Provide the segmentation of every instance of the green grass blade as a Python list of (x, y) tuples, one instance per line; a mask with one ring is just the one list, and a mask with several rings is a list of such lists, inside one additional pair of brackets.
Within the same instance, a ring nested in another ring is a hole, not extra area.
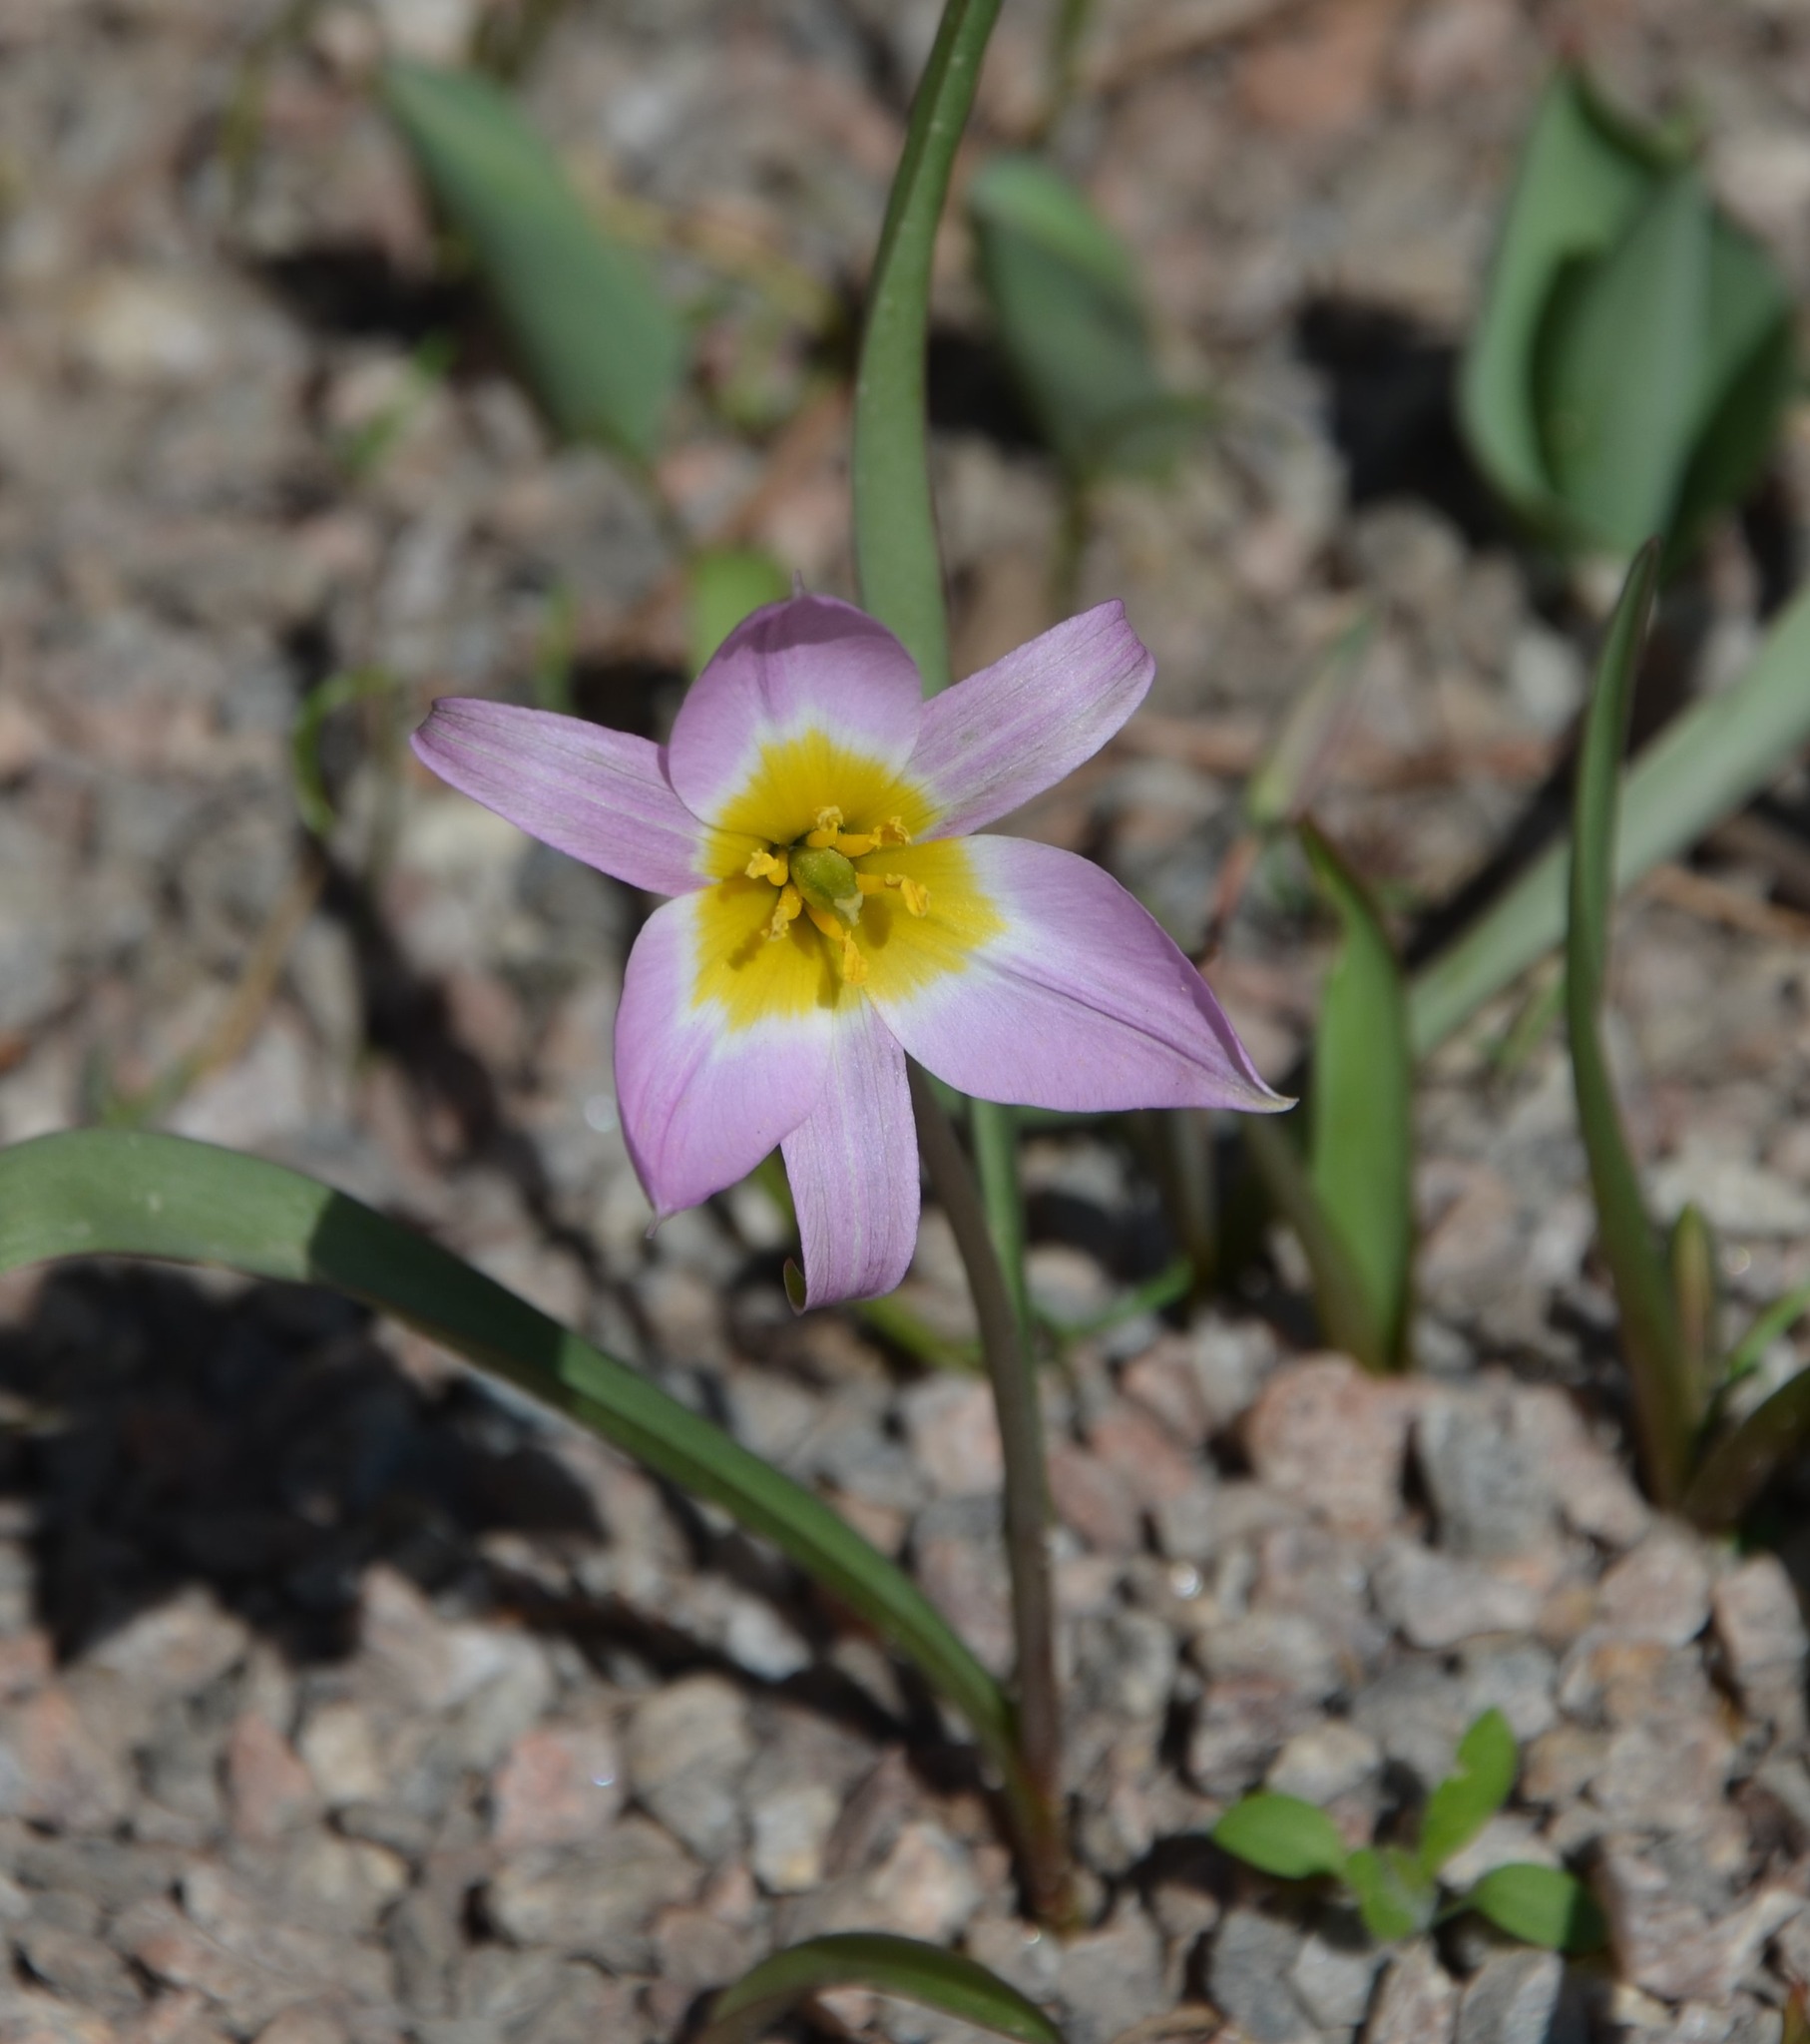
[(1499, 237), (1482, 309), (1465, 352), (1460, 381), (1460, 420), (1472, 452), (1490, 481), (1523, 516), (1551, 531), (1569, 523), (1555, 490), (1534, 406), (1533, 364), (1538, 334), (1556, 286), (1569, 265), (1597, 256), (1611, 245), (1656, 179), (1657, 159), (1652, 148), (1605, 115), (1579, 73), (1562, 69), (1548, 89), (1528, 137)]
[(1326, 1340), (1375, 1372), (1389, 1369), (1387, 1335), (1373, 1308), (1369, 1288), (1346, 1242), (1328, 1214), (1289, 1133), (1267, 1117), (1250, 1116), (1241, 1123), (1241, 1134), (1270, 1204), (1294, 1232), (1309, 1267), (1317, 1315)]
[(1160, 470), (1199, 414), (1171, 401), (1155, 363), (1141, 287), (1131, 255), (1067, 178), (1036, 157), (1009, 155), (995, 158), (978, 173), (968, 190), (968, 206), (976, 231), (981, 276), (1008, 360), (1049, 445), (1078, 479), (1116, 469)]
[(1322, 1808), (1301, 1798), (1274, 1790), (1249, 1794), (1226, 1810), (1213, 1827), (1212, 1838), (1223, 1850), (1278, 1878), (1298, 1879), (1343, 1873), (1348, 1851), (1338, 1827)]
[(902, 158), (895, 177), (869, 288), (868, 310), (856, 381), (852, 475), (856, 562), (863, 606), (901, 639), (918, 665), (927, 692), (935, 693), (951, 680), (946, 613), (928, 472), (925, 367), (932, 256), (956, 150), (971, 107), (985, 49), (1001, 0), (948, 0), (912, 109)]
[(1571, 514), (1593, 539), (1624, 554), (1666, 527), (1704, 409), (1712, 213), (1708, 190), (1694, 168), (1684, 168), (1659, 181), (1610, 250), (1593, 262), (1578, 264), (1559, 282), (1544, 317), (1534, 359), (1535, 398), (1548, 469)]
[(599, 438), (641, 463), (652, 457), (686, 352), (683, 331), (637, 256), (605, 235), (580, 198), (557, 157), (505, 92), (480, 75), (394, 61), (383, 72), (383, 97), (444, 219), (466, 244), (523, 363), (530, 384), (556, 429), (572, 439)]
[(1806, 1282), (1780, 1297), (1756, 1316), (1728, 1356), (1724, 1372), (1724, 1382), (1736, 1382), (1757, 1367), (1766, 1349), (1789, 1330), (1810, 1308), (1810, 1282)]
[(1042, 2010), (975, 1960), (914, 1939), (882, 1933), (835, 1933), (804, 1941), (765, 1960), (716, 1997), (709, 2020), (694, 2044), (751, 2044), (817, 1994), (832, 1988), (852, 1985), (903, 1998), (1025, 2044), (1062, 2044), (1062, 2034)]
[(1413, 1239), (1412, 1156), (1412, 1067), (1402, 980), (1389, 938), (1365, 890), (1325, 838), (1310, 824), (1301, 824), (1300, 837), (1319, 886), (1338, 914), (1344, 940), (1323, 985), (1309, 1097), (1311, 1181), (1328, 1220), (1343, 1240), (1368, 1299), (1381, 1350), (1367, 1365), (1391, 1369), (1400, 1361), (1408, 1307)]
[(883, 1636), (961, 1711), (1018, 1794), (1012, 1713), (1003, 1693), (919, 1590), (824, 1503), (641, 1377), (429, 1240), (312, 1179), (265, 1161), (172, 1136), (84, 1130), (41, 1138), (0, 1151), (0, 1272), (56, 1257), (119, 1255), (221, 1265), (255, 1277), (328, 1285), (420, 1329), (456, 1353), (578, 1420), (690, 1494), (709, 1500), (778, 1548)]
[(1596, 674), (1578, 769), (1566, 957), (1568, 1026), (1581, 1129), (1586, 1152), (1602, 1253), (1610, 1271), (1620, 1314), (1622, 1346), (1632, 1381), (1637, 1432), (1646, 1479), (1661, 1504), (1675, 1505), (1687, 1479), (1697, 1408), (1668, 1281), (1623, 1133), (1600, 1036), (1599, 1019), (1608, 951), (1620, 763), (1631, 707), (1635, 672), (1656, 582), (1658, 548), (1652, 542), (1636, 557), (1608, 631)]
[[(1625, 778), (1614, 862), (1614, 887), (1624, 890), (1661, 862), (1676, 855), (1784, 772), (1810, 738), (1810, 591), (1803, 591), (1784, 611), (1749, 669), (1731, 689), (1699, 702), (1672, 721), (1635, 761)], [(1561, 840), (1540, 857), (1459, 939), (1440, 952), (1416, 975), (1410, 990), (1410, 1022), (1416, 1055), (1429, 1054), (1485, 1003), (1560, 942), (1564, 933), (1569, 843)]]
[(1508, 1798), (1518, 1774), (1519, 1758), (1513, 1733), (1501, 1710), (1490, 1709), (1473, 1722), (1457, 1749), (1455, 1772), (1437, 1786), (1430, 1795), (1422, 1827), (1419, 1851), (1422, 1868), (1429, 1878), (1476, 1837)]
[(1718, 1530), (1736, 1524), (1773, 1474), (1810, 1440), (1810, 1368), (1791, 1376), (1706, 1453), (1694, 1474), (1682, 1500), (1686, 1513), (1701, 1526)]

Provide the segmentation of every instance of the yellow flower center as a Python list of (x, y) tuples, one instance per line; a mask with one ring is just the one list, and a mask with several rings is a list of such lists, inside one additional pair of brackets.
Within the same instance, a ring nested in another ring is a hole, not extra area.
[(880, 994), (900, 999), (965, 966), (974, 951), (1004, 928), (1001, 916), (979, 884), (969, 849), (956, 840), (914, 841), (935, 823), (935, 808), (921, 788), (818, 731), (768, 746), (746, 785), (720, 810), (705, 858), (715, 880), (695, 897), (693, 1002), (716, 1010), (725, 1029), (737, 1030)]

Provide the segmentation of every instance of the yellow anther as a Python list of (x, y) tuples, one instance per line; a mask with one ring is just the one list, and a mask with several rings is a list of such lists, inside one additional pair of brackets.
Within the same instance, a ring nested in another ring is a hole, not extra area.
[(806, 845), (817, 849), (838, 848), (838, 836), (844, 819), (842, 810), (834, 805), (825, 805), (815, 812), (813, 829), (802, 839)]
[(861, 893), (866, 896), (876, 895), (888, 889), (895, 889), (899, 891), (909, 912), (916, 917), (927, 914), (929, 891), (924, 884), (904, 875), (893, 873), (882, 875), (864, 873), (857, 876), (857, 884)]
[(893, 815), (874, 827), (873, 834), (876, 844), (908, 844), (911, 840), (901, 816)]
[(851, 932), (830, 912), (807, 902), (804, 911), (818, 930), (838, 950), (843, 980), (849, 985), (861, 985), (868, 978), (868, 964), (855, 942)]
[(744, 869), (745, 876), (756, 879), (764, 878), (782, 888), (789, 880), (789, 864), (786, 852), (762, 849), (753, 853)]
[(797, 918), (804, 908), (804, 902), (796, 886), (788, 882), (782, 886), (771, 917), (764, 929), (769, 940), (782, 937), (791, 923)]
[(816, 829), (840, 830), (844, 820), (844, 812), (837, 806), (832, 804), (821, 807), (816, 811), (813, 820)]

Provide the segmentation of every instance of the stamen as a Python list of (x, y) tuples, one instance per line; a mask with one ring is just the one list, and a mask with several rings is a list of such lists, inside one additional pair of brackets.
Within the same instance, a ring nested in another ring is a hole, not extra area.
[(865, 873), (857, 875), (857, 886), (864, 896), (876, 895), (888, 889), (900, 891), (908, 911), (915, 916), (924, 916), (927, 912), (930, 891), (924, 884), (904, 875), (893, 873), (878, 875)]
[(813, 829), (803, 839), (806, 845), (816, 849), (837, 848), (837, 837), (844, 819), (843, 812), (837, 805), (826, 805), (816, 810)]
[(855, 943), (852, 933), (829, 912), (807, 902), (804, 910), (821, 934), (839, 949), (840, 963), (843, 979), (848, 985), (861, 985), (868, 978), (868, 964)]
[(782, 886), (771, 917), (765, 927), (765, 933), (769, 940), (783, 937), (789, 926), (803, 910), (805, 904), (797, 886), (788, 882)]
[(767, 878), (776, 886), (783, 887), (789, 879), (789, 863), (787, 854), (783, 849), (776, 851), (761, 849), (753, 853), (744, 869), (745, 876), (756, 879)]

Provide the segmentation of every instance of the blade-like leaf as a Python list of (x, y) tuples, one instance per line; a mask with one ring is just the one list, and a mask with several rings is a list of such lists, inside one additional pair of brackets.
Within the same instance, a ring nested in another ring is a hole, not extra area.
[(1635, 560), (1603, 645), (1578, 766), (1566, 959), (1568, 1024), (1576, 1094), (1597, 1218), (1599, 1240), (1616, 1294), (1644, 1470), (1654, 1494), (1664, 1505), (1676, 1503), (1686, 1482), (1698, 1407), (1665, 1275), (1621, 1125), (1598, 1027), (1607, 957), (1620, 762), (1631, 707), (1635, 672), (1656, 582), (1657, 546), (1650, 543)]
[(1555, 286), (1567, 265), (1598, 256), (1609, 247), (1652, 186), (1663, 158), (1653, 145), (1608, 116), (1577, 71), (1561, 70), (1548, 89), (1528, 138), (1493, 259), (1483, 307), (1466, 350), (1460, 378), (1460, 417), (1472, 452), (1496, 488), (1527, 518), (1549, 530), (1564, 531), (1570, 522), (1555, 492), (1535, 414), (1532, 366), (1539, 331)]
[(1351, 1854), (1344, 1867), (1344, 1878), (1356, 1899), (1366, 1928), (1380, 1942), (1392, 1942), (1415, 1934), (1432, 1920), (1436, 1898), (1434, 1887), (1422, 1876), (1416, 1857), (1394, 1846), (1363, 1848)]
[(1701, 1526), (1720, 1529), (1734, 1525), (1773, 1475), (1810, 1441), (1810, 1368), (1798, 1371), (1762, 1402), (1709, 1451), (1697, 1469), (1684, 1496), (1685, 1511)]
[(1311, 1273), (1316, 1313), (1328, 1343), (1380, 1370), (1389, 1351), (1385, 1330), (1373, 1311), (1369, 1289), (1352, 1253), (1314, 1189), (1311, 1178), (1288, 1131), (1266, 1117), (1251, 1116), (1242, 1122), (1240, 1132), (1269, 1202), (1296, 1236)]
[[(1783, 612), (1757, 657), (1736, 685), (1677, 716), (1637, 759), (1626, 777), (1614, 861), (1615, 887), (1623, 891), (1659, 863), (1674, 856), (1787, 770), (1810, 737), (1810, 591), (1804, 591)], [(1564, 932), (1569, 843), (1560, 842), (1541, 855), (1505, 894), (1415, 976), (1410, 993), (1410, 1020), (1416, 1054), (1424, 1057), (1481, 1006), (1559, 942)]]
[(925, 399), (925, 368), (932, 253), (956, 151), (970, 111), (986, 44), (1001, 0), (948, 0), (913, 104), (902, 158), (893, 184), (870, 283), (855, 395), (852, 482), (856, 563), (863, 605), (902, 640), (918, 666), (927, 692), (935, 693), (951, 681), (946, 612), (930, 490)]
[(1709, 193), (1694, 168), (1684, 168), (1661, 180), (1607, 253), (1592, 262), (1573, 264), (1549, 299), (1534, 354), (1535, 398), (1547, 468), (1574, 518), (1598, 542), (1625, 554), (1666, 526), (1706, 406), (1707, 310), (1712, 219)]
[(975, 1960), (905, 1936), (863, 1932), (830, 1934), (805, 1941), (763, 1961), (715, 1998), (709, 2021), (694, 2044), (752, 2044), (786, 2016), (826, 1989), (852, 1985), (905, 1999), (1026, 2044), (1062, 2044), (1061, 2032), (1040, 2008)]
[(1576, 1877), (1560, 1870), (1526, 1863), (1499, 1866), (1483, 1876), (1464, 1898), (1465, 1905), (1478, 1911), (1498, 1927), (1529, 1944), (1576, 1954), (1597, 1951), (1606, 1941), (1606, 1923), (1590, 1891)]
[(824, 1503), (641, 1377), (440, 1247), (333, 1189), (274, 1164), (173, 1136), (82, 1131), (41, 1138), (0, 1151), (0, 1271), (63, 1256), (123, 1255), (224, 1266), (255, 1277), (327, 1285), (420, 1328), (443, 1345), (578, 1420), (692, 1495), (707, 1499), (771, 1542), (896, 1647), (966, 1716), (1017, 1799), (1023, 1795), (1011, 1709), (1000, 1689), (919, 1590)]
[(1343, 1872), (1348, 1850), (1337, 1827), (1321, 1808), (1296, 1796), (1263, 1790), (1243, 1798), (1223, 1813), (1211, 1831), (1214, 1839), (1225, 1851), (1279, 1878), (1296, 1879)]
[(1780, 1297), (1756, 1316), (1728, 1356), (1725, 1369), (1725, 1381), (1737, 1381), (1757, 1367), (1766, 1349), (1789, 1330), (1810, 1308), (1810, 1282), (1806, 1282)]
[(1309, 1101), (1311, 1123), (1310, 1172), (1315, 1195), (1346, 1247), (1365, 1293), (1381, 1348), (1359, 1358), (1374, 1370), (1399, 1366), (1407, 1315), (1413, 1236), (1412, 1181), (1412, 1066), (1402, 981), (1390, 941), (1364, 888), (1318, 831), (1304, 822), (1299, 831), (1316, 879), (1340, 918), (1344, 940), (1322, 988)]
[(1170, 402), (1153, 358), (1143, 297), (1131, 256), (1071, 183), (1039, 158), (1007, 155), (991, 160), (969, 186), (968, 206), (976, 231), (981, 274), (1007, 356), (1049, 444), (1074, 474), (1085, 476), (1112, 468), (1160, 467), (1173, 453), (1187, 413)]
[(783, 569), (768, 554), (756, 549), (714, 549), (695, 553), (686, 565), (686, 602), (690, 671), (695, 677), (738, 623), (756, 609), (786, 597), (791, 586)]
[(1687, 1203), (1674, 1222), (1668, 1243), (1667, 1262), (1671, 1298), (1685, 1369), (1694, 1388), (1698, 1410), (1706, 1406), (1716, 1386), (1720, 1360), (1716, 1347), (1719, 1294), (1715, 1242), (1708, 1220), (1694, 1203)]
[(686, 351), (682, 330), (636, 256), (606, 236), (583, 204), (554, 153), (503, 90), (478, 75), (398, 61), (385, 67), (384, 98), (443, 216), (469, 249), (517, 349), (531, 385), (557, 430), (573, 438), (598, 438), (643, 462), (652, 455)]
[(1457, 1750), (1455, 1772), (1435, 1788), (1428, 1802), (1421, 1833), (1420, 1860), (1429, 1878), (1468, 1844), (1503, 1805), (1513, 1788), (1518, 1770), (1518, 1753), (1513, 1733), (1501, 1710), (1491, 1709), (1478, 1718), (1466, 1733)]

